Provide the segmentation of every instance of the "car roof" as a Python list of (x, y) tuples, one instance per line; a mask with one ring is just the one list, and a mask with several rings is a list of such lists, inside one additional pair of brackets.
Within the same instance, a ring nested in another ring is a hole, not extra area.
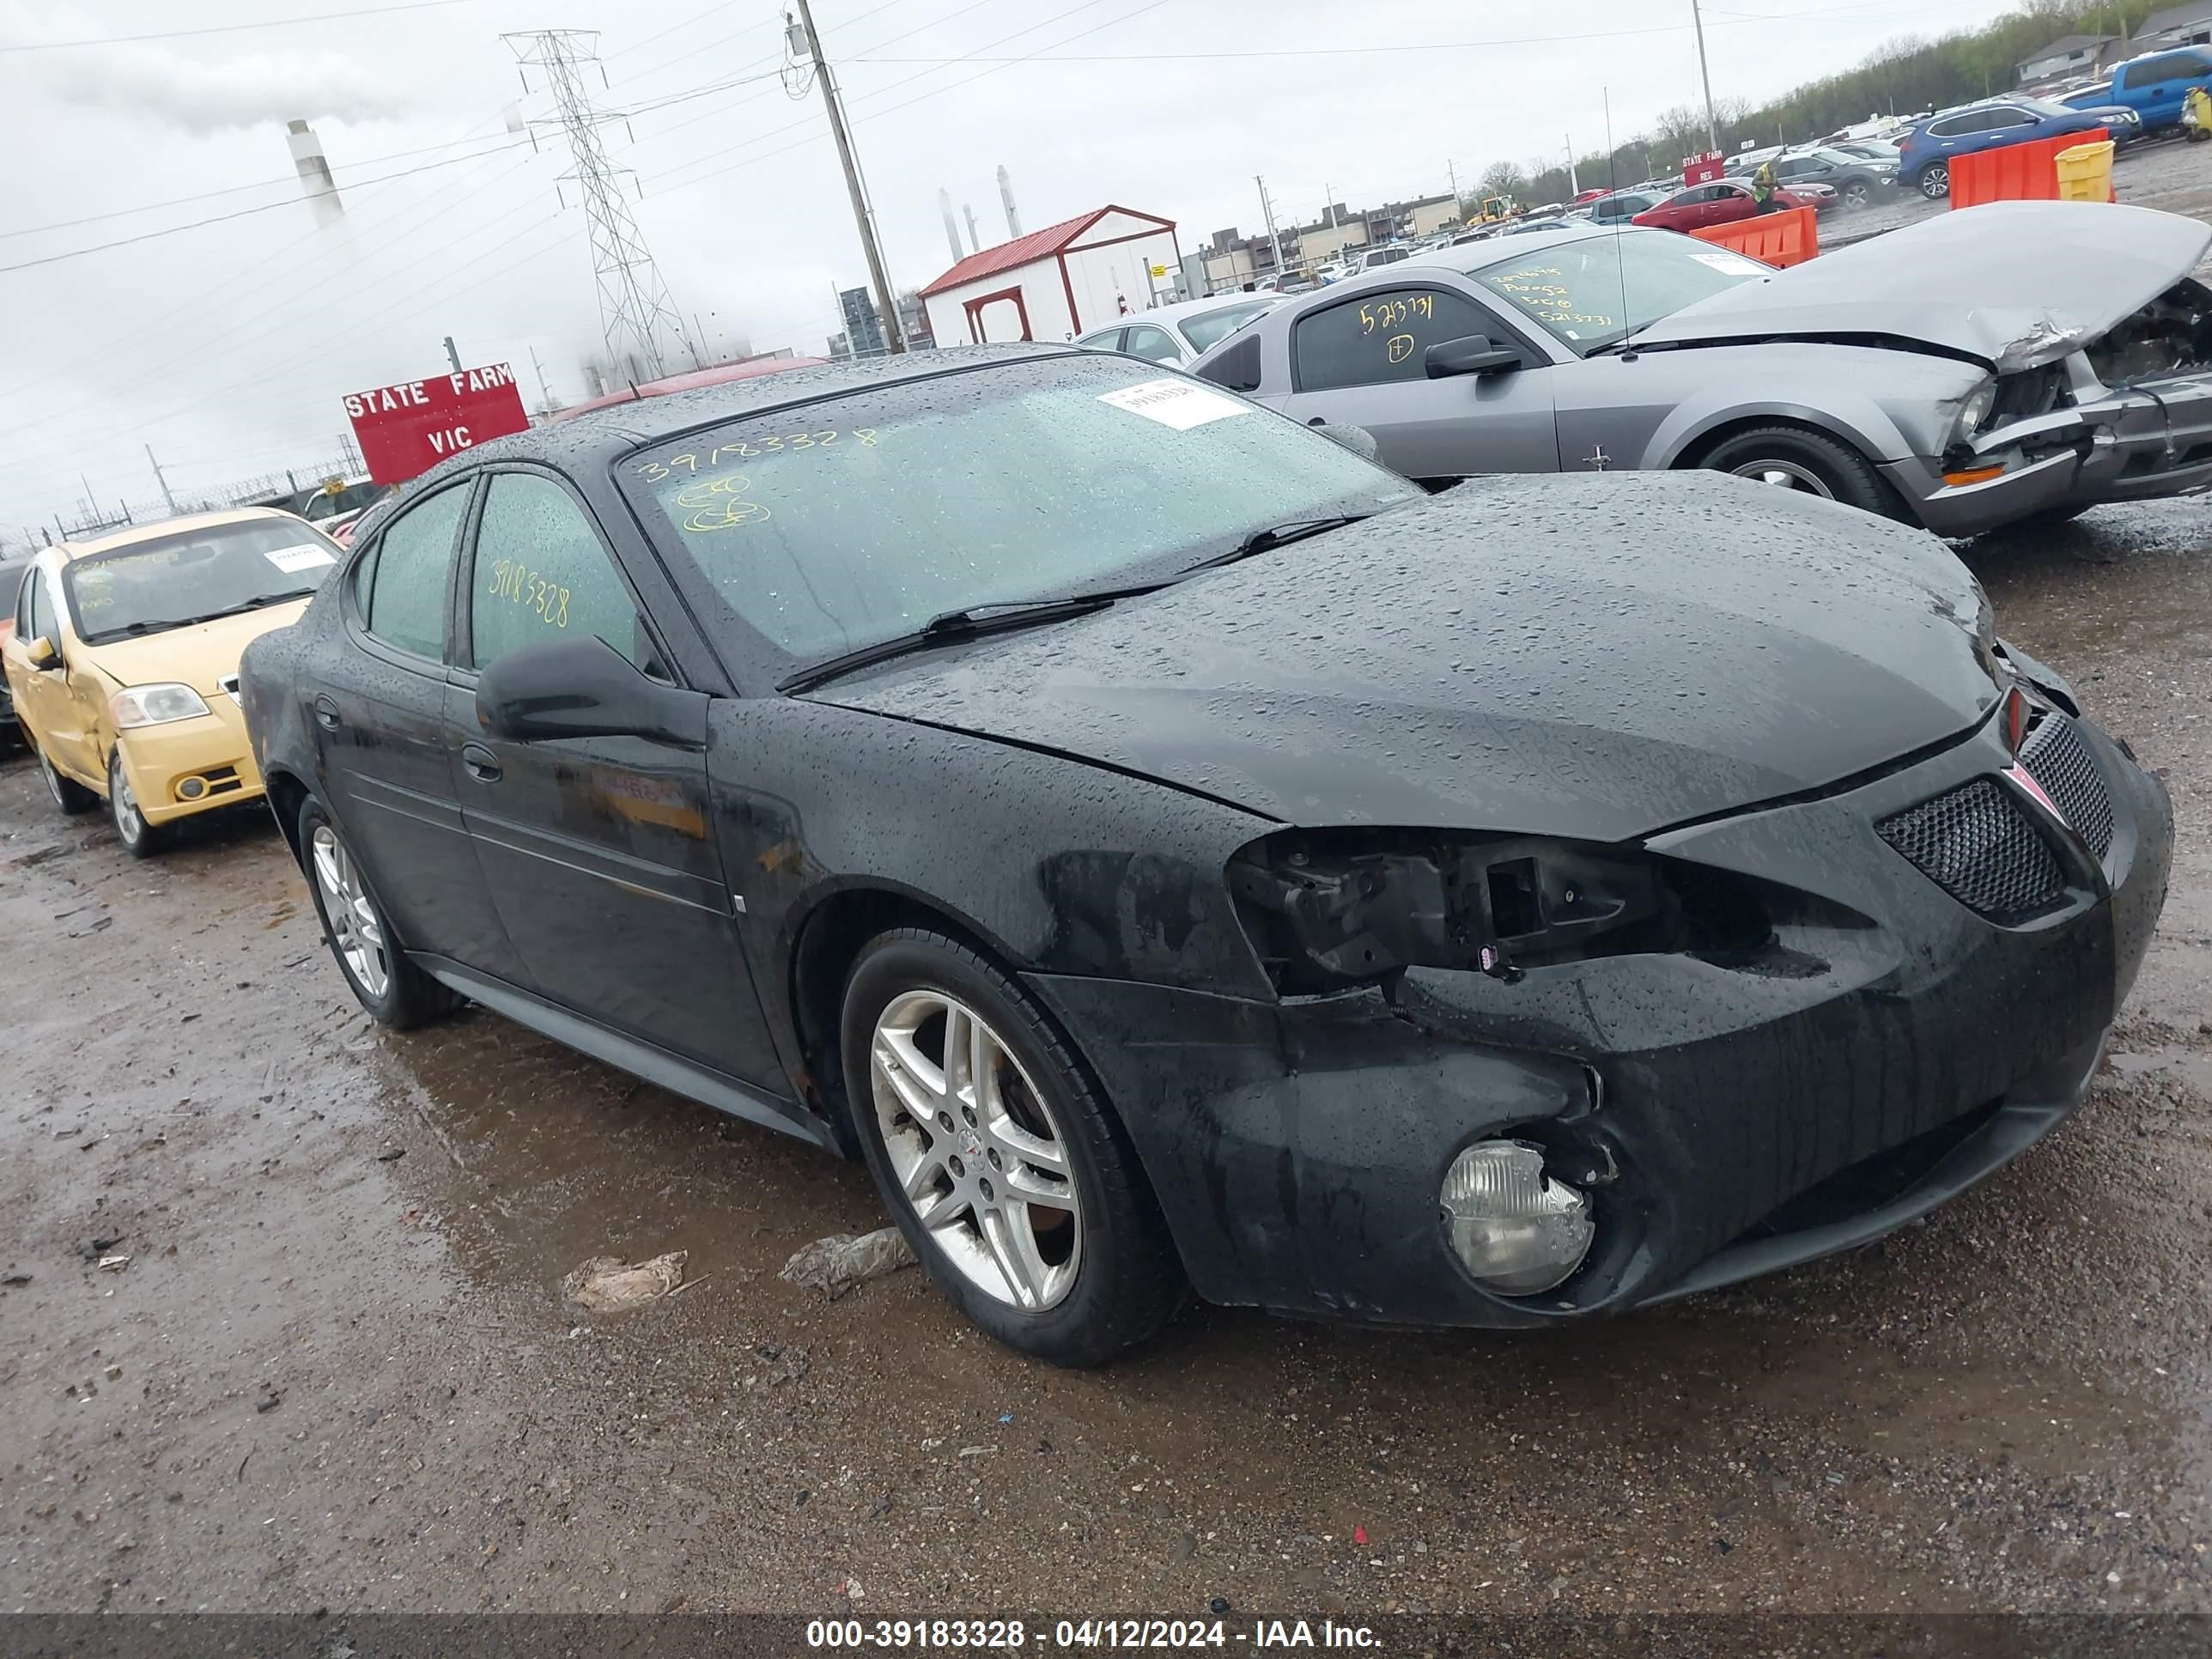
[(114, 551), (183, 532), (226, 525), (270, 520), (291, 520), (306, 526), (297, 515), (280, 509), (252, 507), (185, 514), (125, 527), (110, 533), (55, 544), (53, 550), (64, 560), (73, 560)]
[(1086, 331), (1086, 336), (1103, 331), (1113, 327), (1143, 323), (1172, 322), (1188, 317), (1208, 313), (1237, 304), (1255, 301), (1273, 303), (1280, 296), (1272, 293), (1239, 291), (1152, 307), (1119, 318), (1115, 321)]
[(770, 357), (750, 359), (684, 373), (640, 384), (635, 383), (554, 413), (550, 420), (562, 422), (607, 407), (723, 383), (811, 367), (827, 360), (812, 357)]
[(1091, 356), (1075, 343), (1020, 343), (940, 348), (884, 357), (842, 360), (601, 408), (565, 422), (549, 423), (477, 444), (410, 482), (404, 499), (409, 501), (466, 468), (505, 461), (539, 461), (575, 468), (592, 465), (688, 432), (851, 392), (917, 381), (995, 364), (1061, 356)]
[[(1486, 268), (1529, 257), (1528, 246), (1500, 236), (1477, 242), (1458, 245), (1419, 254), (1402, 264), (1441, 265), (1471, 276)], [(1675, 233), (1644, 228), (1599, 224), (1586, 221), (1573, 221), (1546, 238), (1546, 246), (1559, 246), (1600, 238), (1675, 236)], [(1405, 279), (1401, 267), (1394, 266), (1389, 271), (1372, 273), (1339, 286), (1331, 291), (1359, 291), (1367, 286), (1387, 287)]]

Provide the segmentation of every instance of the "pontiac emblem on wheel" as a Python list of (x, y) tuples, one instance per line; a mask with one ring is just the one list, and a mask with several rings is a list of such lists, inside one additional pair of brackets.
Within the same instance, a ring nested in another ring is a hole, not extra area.
[(979, 1135), (973, 1128), (963, 1132), (961, 1143), (963, 1152), (969, 1159), (981, 1159), (985, 1149)]

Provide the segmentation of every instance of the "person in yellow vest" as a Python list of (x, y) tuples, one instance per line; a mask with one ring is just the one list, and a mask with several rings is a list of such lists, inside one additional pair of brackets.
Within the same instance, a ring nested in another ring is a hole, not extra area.
[(1753, 177), (1751, 186), (1757, 213), (1763, 215), (1776, 210), (1775, 195), (1777, 181), (1771, 161), (1761, 163)]

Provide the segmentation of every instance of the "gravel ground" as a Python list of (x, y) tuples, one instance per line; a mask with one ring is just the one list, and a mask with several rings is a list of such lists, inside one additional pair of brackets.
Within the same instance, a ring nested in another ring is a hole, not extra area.
[[(278, 836), (258, 812), (207, 825), (158, 861), (128, 860), (99, 818), (63, 819), (21, 759), (0, 763), (0, 1019), (14, 1061), (0, 1133), (0, 1609), (751, 1610), (879, 1616), (1030, 1608), (1193, 1615), (1209, 1604), (1305, 1612), (2212, 1610), (2212, 507), (2196, 499), (2090, 514), (2071, 527), (1967, 546), (2009, 635), (2058, 668), (2169, 782), (2182, 828), (2172, 898), (2094, 1097), (2069, 1127), (1983, 1188), (1877, 1248), (1643, 1316), (1535, 1335), (1364, 1334), (1200, 1309), (1124, 1364), (1081, 1376), (1030, 1366), (971, 1333), (913, 1271), (825, 1304), (775, 1277), (799, 1245), (882, 1221), (864, 1171), (660, 1092), (481, 1012), (408, 1036), (374, 1029), (348, 1000)], [(580, 1316), (556, 1286), (584, 1258), (682, 1249), (694, 1288), (627, 1315)], [(2199, 158), (2170, 145), (2123, 177), (2131, 188)]]

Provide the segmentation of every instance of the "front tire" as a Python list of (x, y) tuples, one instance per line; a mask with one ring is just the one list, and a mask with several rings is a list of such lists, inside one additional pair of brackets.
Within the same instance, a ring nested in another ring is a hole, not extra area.
[(1950, 185), (1948, 165), (1939, 162), (1931, 164), (1922, 171), (1917, 180), (1918, 188), (1925, 198), (1931, 201), (1943, 200), (1949, 195)]
[(1155, 1333), (1180, 1304), (1186, 1285), (1172, 1240), (1127, 1137), (1046, 1014), (1012, 978), (970, 947), (929, 929), (903, 928), (879, 936), (862, 951), (848, 979), (841, 1024), (841, 1051), (848, 1106), (866, 1161), (898, 1225), (939, 1287), (986, 1334), (1023, 1353), (1063, 1366), (1094, 1366)]
[(395, 939), (351, 851), (319, 803), (311, 798), (301, 806), (297, 842), (308, 884), (332, 955), (361, 1006), (377, 1022), (394, 1030), (410, 1030), (446, 1016), (459, 1006), (462, 999), (409, 961)]
[(1863, 180), (1855, 180), (1846, 185), (1840, 193), (1841, 206), (1847, 214), (1855, 214), (1869, 208), (1872, 203), (1872, 192), (1870, 185)]
[(1737, 433), (1707, 452), (1699, 465), (1765, 484), (1831, 500), (1886, 518), (1902, 519), (1896, 499), (1882, 476), (1856, 449), (1825, 434), (1797, 426), (1775, 425)]
[(149, 858), (161, 850), (166, 840), (163, 831), (148, 823), (131, 787), (118, 745), (112, 751), (108, 769), (108, 810), (112, 825), (126, 851), (136, 858)]
[(94, 792), (62, 774), (54, 764), (42, 745), (33, 740), (32, 744), (50, 795), (59, 810), (65, 814), (75, 816), (85, 812), (99, 803), (99, 798)]

